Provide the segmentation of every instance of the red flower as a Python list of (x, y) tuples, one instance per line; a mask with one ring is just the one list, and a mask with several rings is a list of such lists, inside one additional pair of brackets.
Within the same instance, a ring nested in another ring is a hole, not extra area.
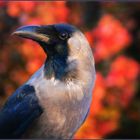
[(131, 37), (130, 35), (125, 28), (126, 27), (123, 27), (119, 20), (114, 18), (114, 17), (108, 14), (107, 14), (103, 16), (99, 22), (97, 27), (93, 30), (93, 35), (96, 40), (95, 45), (95, 58), (96, 62), (97, 62), (110, 57), (114, 55), (114, 54), (118, 52), (129, 45), (131, 41)]

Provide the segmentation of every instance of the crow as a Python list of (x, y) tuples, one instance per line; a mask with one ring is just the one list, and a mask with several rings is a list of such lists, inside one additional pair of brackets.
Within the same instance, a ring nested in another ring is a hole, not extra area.
[[(42, 48), (46, 54), (46, 58), (45, 62), (38, 71), (34, 73), (32, 77), (24, 84), (15, 91), (8, 99), (0, 111), (0, 138), (34, 138), (57, 139), (71, 139), (77, 130), (78, 130), (85, 120), (89, 111), (90, 106), (92, 97), (92, 91), (95, 81), (96, 74), (95, 73), (95, 67), (94, 60), (91, 49), (88, 42), (83, 33), (74, 26), (67, 24), (56, 24), (52, 25), (44, 25), (36, 26), (38, 25), (24, 26), (19, 28), (12, 34), (25, 38), (30, 39), (37, 42)], [(38, 53), (35, 49), (33, 53)]]

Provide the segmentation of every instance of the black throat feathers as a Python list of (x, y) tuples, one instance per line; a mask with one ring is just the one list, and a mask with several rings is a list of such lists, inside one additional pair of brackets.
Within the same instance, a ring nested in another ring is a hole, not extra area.
[(57, 79), (62, 80), (66, 74), (66, 69), (68, 66), (66, 58), (64, 58), (56, 55), (54, 56), (48, 57), (45, 63), (44, 72), (46, 77), (49, 79), (52, 77), (55, 77)]
[[(48, 58), (45, 63), (44, 71), (45, 75), (46, 78), (49, 79), (53, 77), (56, 79), (57, 79), (64, 82), (76, 80), (74, 79), (78, 79), (78, 62), (76, 60), (69, 63), (67, 63), (67, 59), (61, 58), (58, 57), (57, 59), (57, 56), (54, 57)], [(70, 69), (69, 66), (72, 67), (74, 67)]]

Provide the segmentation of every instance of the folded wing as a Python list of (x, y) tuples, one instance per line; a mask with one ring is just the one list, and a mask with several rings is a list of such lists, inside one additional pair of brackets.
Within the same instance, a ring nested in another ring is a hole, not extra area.
[(3, 107), (0, 111), (0, 138), (20, 138), (29, 127), (33, 121), (39, 117), (43, 111), (40, 105), (39, 104), (38, 99), (36, 96), (34, 87), (29, 85), (23, 85), (15, 91), (15, 93), (11, 96)]

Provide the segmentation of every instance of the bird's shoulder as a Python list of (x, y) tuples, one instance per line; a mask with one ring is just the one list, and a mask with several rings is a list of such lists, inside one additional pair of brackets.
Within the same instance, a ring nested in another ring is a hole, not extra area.
[(20, 103), (26, 99), (29, 98), (31, 101), (31, 98), (35, 100), (32, 101), (36, 101), (37, 99), (35, 95), (35, 90), (33, 86), (26, 84), (28, 85), (24, 85), (18, 88), (8, 99), (4, 106), (4, 108), (5, 108), (9, 107), (18, 103)]
[(8, 108), (11, 109), (15, 109), (11, 107), (15, 107), (15, 105), (20, 104), (24, 102), (27, 103), (27, 101), (31, 100), (30, 105), (33, 107), (32, 105), (38, 102), (36, 101), (38, 100), (35, 94), (35, 90), (33, 86), (29, 85), (24, 85), (20, 87), (8, 98), (8, 99), (3, 108), (4, 109)]

